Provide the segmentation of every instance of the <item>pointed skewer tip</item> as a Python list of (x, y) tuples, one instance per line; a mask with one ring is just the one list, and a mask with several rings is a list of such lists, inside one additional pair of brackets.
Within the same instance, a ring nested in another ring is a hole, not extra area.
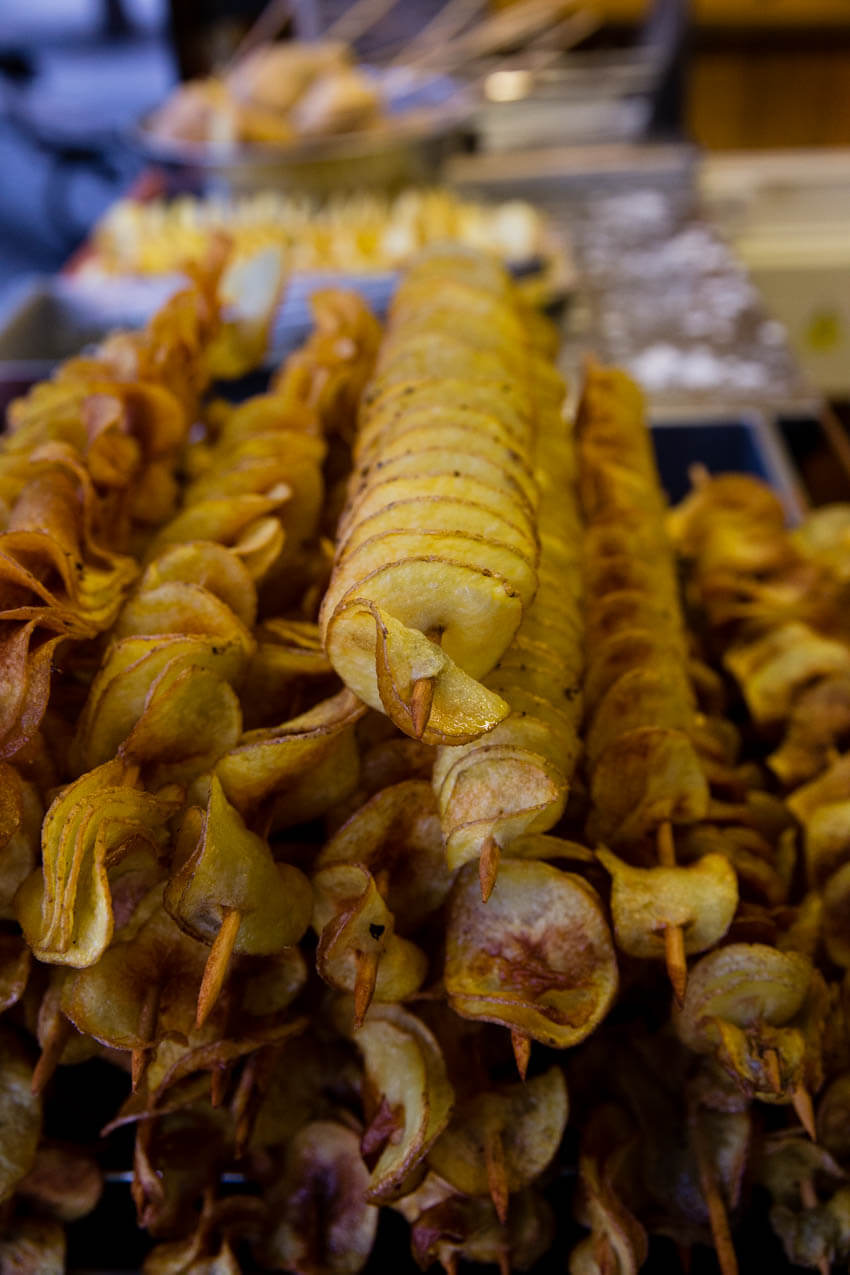
[(488, 836), (482, 845), (479, 860), (479, 876), (482, 901), (486, 903), (490, 897), (496, 881), (501, 855), (501, 850), (494, 837)]
[(531, 1053), (531, 1037), (515, 1029), (511, 1029), (511, 1041), (517, 1069), (521, 1080), (525, 1081)]
[(816, 1124), (812, 1100), (808, 1092), (804, 1087), (800, 1086), (793, 1091), (792, 1098), (792, 1105), (804, 1129), (813, 1142), (817, 1141)]
[(509, 1200), (509, 1192), (502, 1139), (498, 1130), (493, 1130), (485, 1142), (485, 1156), (487, 1177), (490, 1196), (500, 1222), (504, 1226), (507, 1219)]
[(221, 925), (212, 946), (205, 966), (198, 998), (195, 1026), (198, 1030), (203, 1026), (213, 1009), (221, 992), (230, 963), (241, 920), (241, 913), (235, 908), (225, 908), (223, 914)]
[(357, 952), (355, 956), (356, 966), (354, 993), (354, 1016), (355, 1028), (359, 1028), (363, 1022), (372, 1000), (374, 994), (378, 970), (379, 954), (372, 952)]
[(414, 684), (410, 700), (410, 712), (413, 735), (418, 739), (422, 737), (429, 720), (432, 708), (434, 689), (434, 680), (429, 677), (419, 678)]

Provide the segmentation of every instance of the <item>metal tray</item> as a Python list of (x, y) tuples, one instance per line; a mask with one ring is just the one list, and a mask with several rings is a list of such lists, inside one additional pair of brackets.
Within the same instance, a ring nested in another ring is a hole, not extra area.
[(775, 490), (783, 505), (788, 521), (793, 524), (800, 521), (809, 502), (777, 426), (759, 411), (740, 412), (737, 417), (716, 419), (695, 417), (685, 420), (658, 418), (652, 421), (653, 441), (662, 484), (670, 502), (676, 504), (686, 495), (691, 486), (690, 472), (693, 466), (701, 465), (711, 474), (734, 472), (750, 474), (763, 480)]

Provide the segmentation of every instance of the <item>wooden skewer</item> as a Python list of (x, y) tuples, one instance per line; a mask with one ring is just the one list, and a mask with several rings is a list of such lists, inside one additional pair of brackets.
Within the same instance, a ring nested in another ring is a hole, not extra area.
[(479, 876), (482, 901), (486, 903), (490, 897), (496, 881), (501, 855), (501, 850), (494, 837), (488, 835), (481, 847), (479, 862)]
[(379, 954), (372, 952), (359, 952), (355, 952), (356, 969), (354, 993), (354, 1014), (355, 1028), (359, 1028), (363, 1022), (374, 994), (378, 970)]
[(783, 1090), (779, 1060), (778, 1055), (775, 1049), (769, 1049), (764, 1052), (763, 1057), (765, 1066), (770, 1084), (774, 1093), (781, 1094)]
[(231, 1069), (229, 1065), (222, 1065), (213, 1067), (210, 1080), (210, 1103), (213, 1108), (221, 1107), (224, 1101)]
[(725, 1205), (715, 1178), (714, 1171), (704, 1143), (697, 1112), (693, 1112), (689, 1121), (694, 1145), (701, 1190), (708, 1209), (710, 1224), (718, 1262), (723, 1275), (738, 1275), (738, 1265)]
[(341, 41), (350, 44), (360, 38), (383, 18), (396, 4), (398, 0), (355, 0), (325, 31), (322, 36), (322, 40)]
[(491, 1130), (485, 1140), (485, 1158), (487, 1179), (491, 1198), (498, 1217), (503, 1226), (506, 1222), (509, 1202), (509, 1192), (502, 1139), (499, 1130)]
[[(154, 1035), (159, 1002), (160, 990), (158, 984), (153, 984), (147, 990), (143, 1000), (139, 1015), (137, 1030), (139, 1038), (144, 1042), (150, 1042)], [(131, 1052), (131, 1085), (133, 1093), (137, 1090), (146, 1070), (151, 1048), (151, 1043), (145, 1043)]]
[(515, 1029), (511, 1029), (511, 1041), (518, 1072), (521, 1080), (525, 1081), (531, 1053), (531, 1040), (529, 1036)]
[(430, 716), (433, 701), (434, 685), (433, 677), (421, 678), (414, 683), (410, 701), (410, 711), (413, 734), (418, 740), (422, 737)]
[(393, 57), (391, 65), (409, 65), (414, 63), (421, 57), (427, 57), (437, 48), (445, 48), (448, 41), (457, 35), (479, 12), (484, 6), (484, 0), (448, 0), (431, 20), (424, 25), (411, 40), (402, 47)]
[(242, 1154), (250, 1128), (250, 1124), (246, 1117), (250, 1100), (255, 1086), (257, 1063), (257, 1054), (251, 1054), (248, 1058), (244, 1066), (231, 1102), (230, 1108), (236, 1129), (235, 1149), (238, 1156)]
[[(423, 677), (418, 679), (413, 683), (409, 706), (412, 729), (415, 738), (421, 738), (428, 723), (432, 708), (434, 689), (434, 679), (430, 677)], [(426, 637), (436, 645), (440, 643), (442, 632), (439, 628), (433, 628), (424, 633)]]
[(203, 1026), (216, 1003), (220, 994), (230, 963), (242, 916), (236, 908), (224, 908), (222, 922), (211, 948), (205, 967), (199, 992), (195, 1025), (198, 1029)]
[(73, 1033), (72, 1023), (61, 1013), (55, 1019), (46, 1036), (42, 1051), (34, 1069), (31, 1082), (32, 1094), (37, 1095), (42, 1093), (58, 1065), (66, 1045)]
[[(687, 983), (687, 965), (684, 944), (684, 936), (681, 926), (666, 926), (664, 932), (666, 965), (676, 1000), (679, 1005), (683, 1004)], [(675, 849), (671, 821), (666, 819), (659, 826), (657, 832), (657, 851), (659, 862), (663, 867), (676, 867)]]
[(416, 54), (416, 64), (423, 66), (438, 66), (442, 72), (498, 52), (502, 47), (523, 42), (553, 25), (579, 4), (579, 0), (518, 0), (512, 6), (480, 22), (454, 39), (448, 48), (442, 39), (438, 44), (429, 41), (429, 46)]
[(806, 1132), (813, 1142), (817, 1141), (816, 1125), (814, 1111), (811, 1097), (806, 1089), (801, 1086), (792, 1091), (792, 1105), (798, 1117)]
[(237, 65), (248, 57), (260, 46), (274, 40), (292, 14), (291, 0), (269, 0), (268, 4), (263, 8), (255, 21), (245, 34), (222, 69), (222, 73), (228, 73), (234, 70)]

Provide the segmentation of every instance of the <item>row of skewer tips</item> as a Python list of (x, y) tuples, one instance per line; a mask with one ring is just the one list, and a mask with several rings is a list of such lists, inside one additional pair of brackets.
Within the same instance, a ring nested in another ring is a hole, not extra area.
[[(639, 392), (623, 372), (588, 364), (575, 423), (566, 418), (555, 331), (521, 302), (498, 261), (463, 247), (433, 246), (404, 273), (384, 331), (357, 294), (328, 290), (314, 296), (315, 329), (257, 396), (235, 403), (214, 396), (212, 351), (225, 339), (211, 264), (137, 333), (117, 333), (12, 404), (0, 455), (0, 743), (0, 1034), (0, 1269), (64, 1270), (67, 1224), (97, 1207), (110, 1138), (133, 1136), (131, 1196), (152, 1241), (146, 1275), (272, 1270), (352, 1275), (381, 1253), (380, 1218), (401, 1213), (419, 1266), (494, 1263), (507, 1273), (560, 1250), (572, 1275), (625, 1275), (712, 1243), (724, 1275), (737, 1270), (736, 1238), (777, 1236), (789, 1260), (823, 1272), (850, 1257), (850, 910), (850, 632), (847, 607), (849, 510), (828, 507), (790, 531), (775, 495), (750, 477), (700, 475), (682, 506), (666, 509)], [(77, 1147), (65, 1140), (49, 1097), (61, 1074), (79, 1076), (80, 1108), (97, 1110), (86, 1080), (104, 1060), (127, 1073), (126, 1100)]]

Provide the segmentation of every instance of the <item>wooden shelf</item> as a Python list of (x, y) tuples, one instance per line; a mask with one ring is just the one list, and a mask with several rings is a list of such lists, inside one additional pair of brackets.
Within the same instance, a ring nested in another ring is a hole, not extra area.
[[(697, 24), (707, 26), (763, 28), (802, 27), (813, 28), (824, 25), (850, 28), (850, 0), (692, 0), (692, 18)], [(643, 19), (649, 7), (647, 0), (595, 0), (595, 5), (610, 21), (635, 22)]]

